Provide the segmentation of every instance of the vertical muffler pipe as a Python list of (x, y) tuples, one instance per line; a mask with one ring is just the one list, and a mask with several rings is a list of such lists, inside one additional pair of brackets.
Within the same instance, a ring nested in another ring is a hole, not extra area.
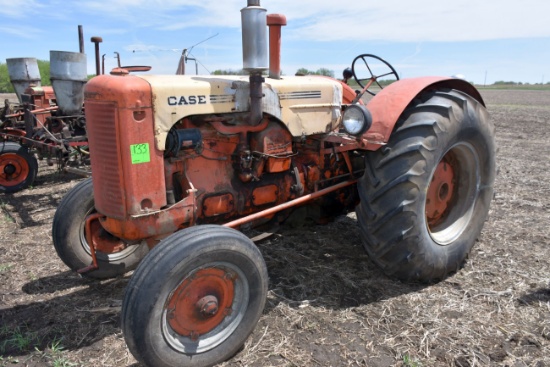
[(281, 59), (281, 27), (287, 25), (287, 21), (285, 16), (281, 14), (268, 14), (267, 17), (267, 24), (269, 27), (269, 77), (275, 79), (280, 79), (281, 73), (280, 63)]
[(243, 69), (250, 74), (250, 119), (249, 123), (254, 126), (258, 125), (261, 121), (263, 117), (262, 104), (263, 92), (262, 87), (264, 80), (262, 76), (262, 72), (268, 69), (267, 42), (267, 22), (266, 9), (262, 8), (259, 0), (248, 0), (248, 7), (241, 9), (242, 31), (243, 55)]
[(101, 37), (93, 36), (95, 37), (91, 37), (91, 42), (95, 44), (95, 53), (96, 71), (96, 75), (101, 75), (100, 62), (100, 58), (99, 43), (103, 42)]
[(83, 27), (82, 25), (78, 25), (79, 46), (79, 52), (81, 53), (85, 53), (84, 42)]

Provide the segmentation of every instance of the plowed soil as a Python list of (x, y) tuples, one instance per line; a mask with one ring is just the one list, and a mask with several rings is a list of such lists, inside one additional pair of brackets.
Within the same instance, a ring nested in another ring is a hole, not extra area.
[[(258, 244), (268, 264), (270, 281), (267, 305), (260, 322), (242, 350), (224, 366), (550, 366), (550, 91), (487, 90), (482, 92), (497, 130), (499, 172), (489, 217), (480, 237), (463, 269), (436, 284), (403, 283), (384, 276), (364, 254), (354, 212), (327, 224), (298, 227), (283, 226), (274, 236)], [(61, 173), (41, 162), (38, 177), (32, 188), (12, 195), (0, 195), (0, 366), (138, 366), (125, 344), (120, 327), (120, 309), (125, 287), (131, 275), (101, 282), (84, 279), (69, 271), (57, 257), (51, 242), (51, 223), (62, 196), (81, 178)]]

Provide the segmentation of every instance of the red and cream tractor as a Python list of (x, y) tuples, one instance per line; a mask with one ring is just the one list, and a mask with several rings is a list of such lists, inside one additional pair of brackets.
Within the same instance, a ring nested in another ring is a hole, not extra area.
[[(115, 277), (137, 267), (128, 284), (122, 308), (122, 328), (130, 351), (145, 366), (211, 366), (235, 355), (253, 330), (263, 310), (268, 289), (267, 269), (259, 249), (239, 229), (282, 222), (298, 207), (317, 207), (317, 218), (355, 210), (367, 253), (388, 275), (407, 280), (429, 281), (443, 278), (463, 264), (482, 229), (492, 197), (495, 174), (494, 130), (478, 90), (460, 78), (428, 77), (398, 80), (381, 89), (376, 85), (389, 78), (398, 79), (396, 71), (386, 62), (387, 72), (376, 73), (370, 62), (381, 60), (371, 55), (359, 55), (353, 62), (350, 73), (362, 89), (357, 92), (341, 80), (316, 76), (280, 76), (280, 28), (286, 21), (283, 15), (267, 15), (259, 1), (250, 0), (242, 11), (244, 68), (248, 76), (135, 76), (120, 68), (92, 79), (85, 87), (86, 118), (93, 177), (76, 185), (60, 203), (53, 222), (53, 241), (60, 258), (71, 268), (91, 278)], [(369, 91), (375, 94), (367, 103), (363, 95)], [(269, 75), (263, 76), (269, 60)], [(267, 53), (268, 25), (270, 45)]]

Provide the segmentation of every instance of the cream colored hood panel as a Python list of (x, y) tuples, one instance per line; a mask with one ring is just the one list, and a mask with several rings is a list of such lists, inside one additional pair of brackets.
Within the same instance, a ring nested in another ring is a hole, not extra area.
[[(164, 150), (167, 133), (175, 123), (187, 116), (203, 114), (216, 114), (249, 111), (249, 87), (248, 76), (171, 76), (139, 75), (152, 86), (156, 145), (159, 150)], [(263, 112), (276, 117), (286, 125), (292, 135), (296, 137), (327, 132), (333, 130), (339, 122), (342, 97), (342, 87), (340, 83), (329, 78), (309, 76), (291, 76), (276, 80), (267, 78), (263, 86)]]

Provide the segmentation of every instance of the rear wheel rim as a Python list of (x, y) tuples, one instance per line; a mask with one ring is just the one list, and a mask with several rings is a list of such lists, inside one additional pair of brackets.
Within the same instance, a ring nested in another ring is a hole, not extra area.
[(6, 153), (1, 155), (0, 156), (0, 185), (5, 187), (9, 187), (16, 186), (26, 181), (29, 176), (30, 172), (30, 167), (26, 159), (18, 154), (12, 153)]
[(168, 344), (174, 349), (187, 354), (203, 353), (216, 347), (229, 338), (241, 322), (247, 310), (249, 299), (249, 285), (243, 273), (235, 265), (224, 262), (218, 262), (205, 265), (188, 273), (185, 277), (171, 293), (165, 304), (162, 317), (162, 333)]
[(427, 228), (432, 239), (439, 245), (449, 245), (459, 238), (467, 228), (472, 218), (480, 187), (480, 162), (479, 155), (471, 144), (463, 142), (455, 145), (446, 153), (434, 169), (427, 192), (425, 210)]

